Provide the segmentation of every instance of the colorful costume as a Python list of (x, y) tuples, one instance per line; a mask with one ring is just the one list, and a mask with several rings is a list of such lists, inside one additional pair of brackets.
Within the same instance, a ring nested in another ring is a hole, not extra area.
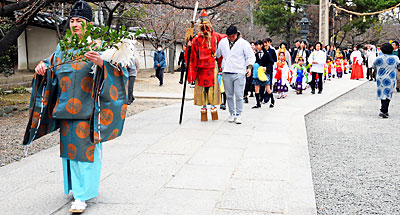
[(306, 88), (306, 83), (307, 85), (306, 79), (307, 69), (304, 65), (294, 64), (293, 67), (295, 70), (296, 77), (295, 82), (295, 86), (294, 84), (295, 89), (297, 92), (297, 94), (302, 94), (302, 90), (305, 90)]
[(212, 26), (204, 9), (200, 18), (202, 20), (200, 28), (201, 32), (196, 35), (192, 41), (190, 61), (188, 69), (188, 82), (195, 82), (194, 97), (194, 104), (203, 107), (201, 112), (202, 114), (202, 121), (207, 121), (207, 110), (206, 105), (212, 105), (211, 109), (213, 120), (218, 120), (217, 109), (213, 106), (221, 104), (221, 92), (217, 77), (218, 73), (218, 67), (215, 55), (217, 50), (217, 46), (220, 40), (227, 36), (213, 31)]
[(128, 74), (127, 68), (115, 67), (104, 60), (102, 69), (91, 62), (84, 62), (82, 56), (79, 60), (60, 65), (63, 54), (58, 46), (56, 51), (44, 62), (48, 69), (44, 76), (35, 74), (30, 105), (30, 118), (23, 142), (26, 146), (36, 139), (60, 128), (60, 155), (63, 161), (64, 187), (65, 194), (72, 190), (75, 199), (84, 201), (96, 197), (98, 192), (102, 159), (102, 143), (115, 138), (121, 135), (126, 114)]
[(352, 62), (352, 66), (351, 79), (360, 79), (364, 78), (363, 66), (363, 59), (359, 50), (355, 50), (357, 51), (353, 51), (350, 57), (350, 59)]
[(342, 66), (343, 66), (344, 75), (345, 73), (346, 75), (349, 68), (348, 60), (346, 59), (344, 59), (343, 62)]
[[(287, 63), (285, 59), (283, 60), (279, 60), (276, 64), (274, 70), (274, 75), (273, 82), (274, 84), (273, 91), (279, 93), (278, 98), (286, 97), (285, 91), (286, 93), (290, 84), (290, 78), (291, 80), (290, 74), (291, 72)], [(278, 56), (280, 56), (280, 53), (285, 53), (285, 50), (280, 49), (278, 53)]]
[(326, 78), (324, 79), (331, 80), (332, 77), (334, 77), (336, 72), (335, 71), (335, 67), (334, 63), (330, 60), (328, 60), (325, 66), (326, 68)]
[(338, 54), (338, 56), (336, 60), (335, 61), (335, 65), (337, 76), (338, 78), (342, 78), (343, 76), (342, 59), (341, 54)]

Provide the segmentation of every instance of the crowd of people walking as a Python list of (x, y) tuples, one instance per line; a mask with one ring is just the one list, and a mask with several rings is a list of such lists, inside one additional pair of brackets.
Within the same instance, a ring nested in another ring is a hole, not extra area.
[[(344, 74), (350, 74), (350, 79), (355, 80), (366, 79), (370, 81), (376, 81), (378, 86), (377, 98), (390, 100), (395, 88), (399, 93), (400, 77), (396, 59), (393, 59), (395, 71), (391, 77), (394, 81), (392, 86), (393, 90), (388, 90), (384, 92), (381, 85), (387, 84), (389, 81), (382, 82), (383, 73), (379, 73), (379, 69), (375, 62), (382, 56), (391, 55), (399, 57), (398, 41), (391, 41), (378, 47), (372, 44), (367, 44), (363, 46), (355, 45), (351, 48), (337, 48), (333, 44), (325, 45), (320, 42), (313, 44), (298, 40), (293, 48), (289, 48), (287, 43), (283, 42), (275, 49), (270, 38), (249, 42), (241, 38), (240, 32), (236, 32), (237, 38), (230, 39), (228, 30), (236, 27), (230, 26), (224, 36), (230, 45), (229, 50), (234, 50), (238, 38), (245, 42), (240, 43), (242, 47), (249, 43), (254, 56), (241, 56), (227, 65), (216, 58), (221, 57), (232, 58), (230, 54), (213, 57), (218, 67), (218, 77), (220, 81), (215, 83), (220, 85), (223, 99), (220, 108), (224, 110), (226, 106), (225, 101), (227, 96), (229, 110), (232, 116), (229, 121), (233, 122), (242, 123), (241, 117), (242, 103), (249, 103), (249, 97), (255, 97), (256, 103), (252, 108), (261, 108), (263, 104), (269, 103), (269, 107), (273, 108), (277, 99), (284, 99), (288, 96), (287, 91), (294, 90), (299, 96), (310, 87), (312, 94), (322, 94), (325, 81), (344, 78)], [(238, 87), (231, 89), (230, 85), (226, 85), (227, 80), (231, 80), (231, 66), (238, 62), (242, 63), (241, 67), (236, 69), (243, 71), (239, 81), (244, 83)], [(380, 116), (387, 118), (387, 112), (388, 102), (383, 102)], [(202, 121), (207, 121), (206, 114), (207, 101), (203, 101), (202, 106)], [(194, 83), (198, 77), (190, 76), (189, 82)], [(243, 91), (243, 97), (238, 97), (238, 91)], [(180, 83), (182, 83), (184, 69), (181, 69), (182, 73)], [(216, 43), (216, 49), (220, 49), (220, 43)], [(211, 110), (216, 111), (214, 102)], [(207, 28), (213, 33), (212, 27)], [(181, 56), (183, 63), (184, 51)], [(235, 96), (233, 104), (233, 92)], [(385, 92), (386, 96), (382, 97)]]

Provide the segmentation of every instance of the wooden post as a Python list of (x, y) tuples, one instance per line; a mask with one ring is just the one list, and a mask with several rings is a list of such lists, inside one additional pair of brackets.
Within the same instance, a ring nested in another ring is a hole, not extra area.
[(329, 43), (329, 0), (320, 0), (320, 4), (319, 19), (319, 41), (324, 43), (324, 45), (328, 45)]

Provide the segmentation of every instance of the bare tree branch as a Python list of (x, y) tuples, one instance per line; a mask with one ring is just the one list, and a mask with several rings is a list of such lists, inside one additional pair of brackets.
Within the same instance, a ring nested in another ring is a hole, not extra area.
[[(176, 1), (164, 0), (119, 0), (120, 3), (139, 3), (143, 4), (162, 5), (168, 5), (178, 9), (183, 9), (194, 10), (194, 7), (190, 6), (179, 5), (174, 2)], [(35, 0), (30, 0), (28, 1), (17, 2), (3, 6), (0, 9), (0, 16), (3, 16), (8, 15), (17, 10), (23, 9), (27, 7), (32, 4)], [(232, 2), (235, 0), (221, 0), (221, 1), (213, 5), (204, 7), (199, 7), (199, 10), (204, 9), (209, 10), (207, 9), (212, 9), (220, 6), (228, 2)], [(47, 0), (45, 1), (46, 5), (47, 5), (51, 3), (57, 3), (55, 2), (64, 3), (73, 3), (76, 1), (72, 0)], [(104, 2), (104, 0), (87, 0), (90, 2)]]
[[(15, 3), (10, 3), (6, 5), (3, 4), (0, 8), (0, 17), (3, 17), (13, 15), (14, 11), (24, 10), (22, 15), (18, 17), (14, 25), (11, 29), (0, 41), (0, 54), (7, 50), (17, 39), (24, 30), (29, 23), (32, 22), (34, 16), (39, 12), (41, 8), (45, 8), (51, 4), (56, 3), (73, 3), (77, 0), (27, 0), (25, 1), (19, 1)], [(104, 3), (104, 4), (110, 13), (107, 25), (111, 25), (114, 11), (122, 4), (129, 3), (153, 5), (167, 5), (177, 9), (184, 10), (194, 10), (194, 6), (188, 6), (185, 0), (178, 1), (170, 0), (118, 0), (116, 6), (111, 9)], [(232, 2), (235, 0), (218, 0), (218, 2), (212, 5), (200, 7), (199, 9), (211, 9), (219, 7), (224, 4), (228, 2)], [(103, 0), (87, 0), (94, 3), (100, 2), (100, 3), (105, 1)], [(161, 36), (165, 34), (166, 30), (167, 29), (163, 29)], [(166, 28), (168, 28), (168, 24)]]
[(18, 37), (25, 29), (29, 22), (31, 22), (33, 18), (40, 10), (45, 4), (45, 1), (37, 0), (32, 8), (29, 9), (30, 13), (24, 13), (16, 22), (15, 26), (11, 28), (11, 29), (0, 41), (0, 53), (7, 51), (10, 46), (15, 42)]

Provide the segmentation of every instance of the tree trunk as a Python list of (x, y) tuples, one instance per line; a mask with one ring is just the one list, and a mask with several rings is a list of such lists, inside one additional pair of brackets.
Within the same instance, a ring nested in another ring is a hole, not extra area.
[(23, 23), (15, 26), (11, 28), (9, 32), (0, 40), (0, 54), (6, 52), (9, 48), (11, 46), (15, 43), (16, 40), (21, 34), (25, 29), (27, 25), (27, 23)]
[(176, 55), (175, 57), (176, 47), (176, 40), (173, 44), (173, 47), (169, 47), (169, 63), (168, 67), (169, 73), (174, 73), (174, 69), (175, 69), (174, 65), (175, 59)]
[[(285, 37), (287, 44), (287, 45), (286, 49), (288, 50), (290, 49), (291, 41), (291, 19), (290, 16), (286, 24), (286, 32)], [(290, 2), (288, 0), (287, 5), (289, 9), (290, 12), (292, 7)]]
[[(117, 3), (111, 10), (107, 7), (109, 15), (108, 13), (107, 25), (106, 23), (106, 25), (111, 27), (113, 19), (113, 13), (117, 10), (120, 5), (120, 3)], [(106, 3), (105, 5), (107, 6)]]

